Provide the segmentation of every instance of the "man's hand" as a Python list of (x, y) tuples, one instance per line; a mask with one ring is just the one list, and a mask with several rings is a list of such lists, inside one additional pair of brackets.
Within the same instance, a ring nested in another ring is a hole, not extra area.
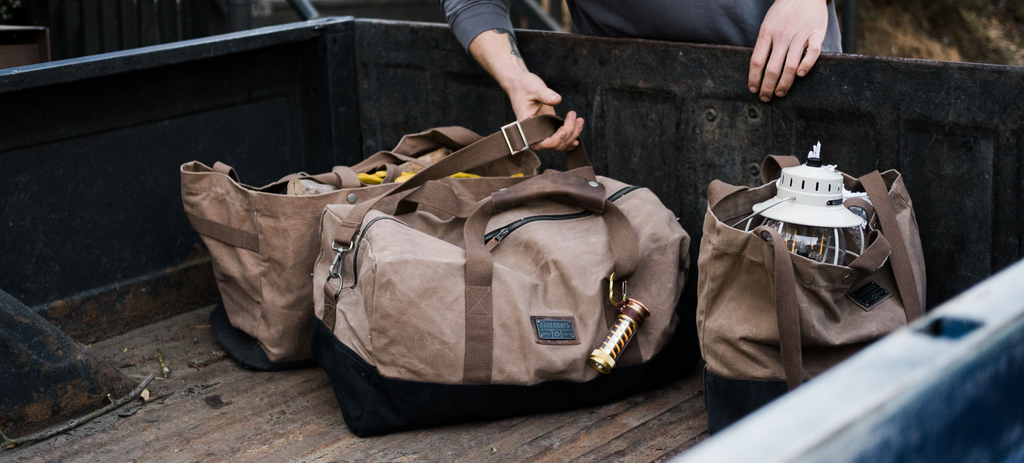
[(750, 63), (748, 82), (751, 93), (760, 93), (760, 99), (765, 102), (771, 101), (772, 95), (782, 97), (787, 93), (797, 76), (805, 76), (814, 65), (820, 54), (828, 23), (828, 8), (825, 0), (776, 0), (767, 13), (761, 27)]
[[(528, 70), (520, 55), (514, 38), (508, 31), (497, 29), (484, 32), (477, 36), (470, 45), (469, 50), (472, 56), (494, 77), (509, 96), (516, 118), (521, 121), (533, 116), (545, 114), (555, 115), (554, 106), (561, 102), (561, 96), (546, 86), (542, 79)], [(577, 117), (575, 111), (570, 111), (566, 116), (564, 125), (551, 136), (530, 146), (535, 150), (566, 150), (574, 148), (579, 144), (577, 139), (582, 131), (584, 120)]]
[[(542, 80), (534, 74), (528, 72), (512, 83), (506, 90), (509, 96), (517, 120), (521, 121), (536, 115), (555, 115), (554, 106), (561, 102), (560, 95), (548, 88)], [(549, 149), (562, 151), (574, 148), (580, 143), (576, 140), (582, 131), (584, 120), (577, 117), (575, 111), (569, 111), (565, 118), (565, 124), (548, 138), (531, 146), (535, 150)]]

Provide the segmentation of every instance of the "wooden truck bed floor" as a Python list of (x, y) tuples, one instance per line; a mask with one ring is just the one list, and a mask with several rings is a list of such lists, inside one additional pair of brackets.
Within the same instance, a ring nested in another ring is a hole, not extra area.
[[(316, 367), (284, 372), (261, 372), (245, 370), (222, 351), (209, 327), (210, 305), (91, 345), (92, 352), (139, 381), (152, 372), (158, 375), (149, 386), (150, 401), (137, 400), (69, 432), (11, 450), (0, 451), (1, 461), (102, 461), (106, 462), (149, 461), (307, 461), (503, 461), (664, 461), (707, 438), (701, 376), (695, 373), (684, 380), (598, 407), (405, 432), (367, 438), (355, 437), (346, 427), (325, 372)], [(171, 371), (168, 379), (162, 379), (156, 355), (158, 348)]]

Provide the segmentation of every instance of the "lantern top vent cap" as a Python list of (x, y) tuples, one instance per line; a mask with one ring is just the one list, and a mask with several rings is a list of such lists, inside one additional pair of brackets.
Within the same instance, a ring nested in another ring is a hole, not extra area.
[(776, 183), (778, 190), (774, 198), (754, 205), (752, 209), (764, 217), (789, 223), (821, 227), (844, 228), (862, 225), (861, 217), (848, 210), (843, 204), (843, 176), (829, 167), (820, 167), (820, 141), (808, 155), (808, 164), (783, 169), (780, 177)]

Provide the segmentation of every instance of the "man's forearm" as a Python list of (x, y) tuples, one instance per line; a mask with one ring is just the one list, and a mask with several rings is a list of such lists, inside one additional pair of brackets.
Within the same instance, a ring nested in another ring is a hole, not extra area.
[[(508, 96), (517, 120), (524, 120), (532, 116), (545, 115), (555, 115), (554, 106), (561, 102), (561, 96), (549, 88), (542, 79), (528, 70), (521, 56), (515, 39), (509, 30), (501, 29), (492, 29), (479, 34), (473, 39), (468, 48), (470, 53), (498, 83)], [(584, 120), (576, 117), (575, 111), (570, 111), (566, 114), (564, 125), (549, 137), (530, 146), (536, 150), (550, 149), (557, 150), (566, 150), (579, 146), (577, 139), (582, 131)]]
[(469, 47), (469, 52), (498, 83), (507, 93), (512, 92), (517, 85), (529, 72), (520, 54), (514, 37), (511, 32), (503, 29), (494, 29), (480, 34), (472, 41)]

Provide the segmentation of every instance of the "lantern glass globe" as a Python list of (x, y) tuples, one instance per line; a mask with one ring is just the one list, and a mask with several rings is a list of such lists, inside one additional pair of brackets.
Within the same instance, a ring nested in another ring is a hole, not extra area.
[(763, 225), (776, 229), (785, 241), (787, 249), (796, 254), (818, 262), (836, 265), (843, 265), (846, 253), (846, 234), (842, 228), (835, 228), (811, 226), (785, 222), (768, 218)]

